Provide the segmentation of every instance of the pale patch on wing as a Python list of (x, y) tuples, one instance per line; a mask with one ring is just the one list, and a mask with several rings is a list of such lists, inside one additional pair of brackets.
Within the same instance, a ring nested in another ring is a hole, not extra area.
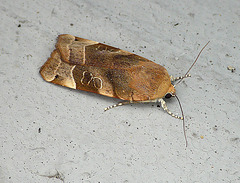
[(76, 89), (76, 85), (72, 72), (75, 67), (75, 65), (71, 65), (62, 61), (59, 54), (57, 50), (54, 50), (51, 55), (51, 56), (47, 61), (42, 67), (40, 71), (40, 73), (42, 76), (44, 80), (57, 84), (71, 88)]
[(60, 84), (60, 85), (75, 89), (76, 89), (76, 85), (72, 72), (75, 67), (75, 65), (70, 65), (64, 62), (61, 62), (59, 67), (56, 73), (58, 77), (54, 80), (56, 84)]
[(51, 56), (41, 68), (40, 73), (44, 80), (48, 81), (49, 82), (50, 82), (55, 79), (56, 73), (61, 62), (60, 56), (57, 50), (54, 50), (51, 55)]
[(62, 34), (64, 35), (59, 35), (57, 45), (56, 43), (56, 47), (59, 51), (63, 60), (64, 61), (68, 63), (75, 64), (85, 65), (85, 47), (89, 45), (99, 44), (98, 43), (98, 42), (85, 39), (81, 38), (66, 34)]

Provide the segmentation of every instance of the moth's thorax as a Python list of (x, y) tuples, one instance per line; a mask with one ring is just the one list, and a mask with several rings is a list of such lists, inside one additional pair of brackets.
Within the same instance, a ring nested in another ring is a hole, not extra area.
[(153, 98), (157, 97), (155, 98), (164, 98), (164, 96), (170, 91), (174, 91), (175, 93), (175, 90), (172, 84), (171, 85), (171, 80), (169, 75), (166, 69), (165, 68), (161, 71), (163, 72), (162, 77), (159, 78), (159, 81), (157, 93), (155, 97)]
[(171, 84), (167, 92), (168, 93), (172, 94), (173, 97), (176, 93), (176, 90), (172, 84)]

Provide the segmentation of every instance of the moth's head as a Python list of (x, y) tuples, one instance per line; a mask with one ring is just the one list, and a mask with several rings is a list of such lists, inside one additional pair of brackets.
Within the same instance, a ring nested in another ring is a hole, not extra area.
[(176, 95), (176, 91), (173, 85), (171, 84), (169, 88), (164, 97), (167, 98), (167, 99), (172, 97)]

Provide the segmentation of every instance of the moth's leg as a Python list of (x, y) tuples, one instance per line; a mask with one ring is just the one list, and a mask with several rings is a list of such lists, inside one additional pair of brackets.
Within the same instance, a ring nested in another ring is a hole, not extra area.
[(175, 118), (183, 120), (183, 117), (180, 117), (174, 114), (170, 111), (169, 110), (167, 107), (166, 102), (162, 99), (160, 99), (157, 101), (161, 103), (161, 106), (164, 110), (165, 111), (170, 115), (173, 117), (175, 117)]
[(167, 107), (166, 102), (162, 99), (154, 99), (154, 100), (138, 101), (129, 101), (121, 102), (117, 104), (110, 106), (104, 109), (104, 111), (106, 111), (113, 108), (124, 105), (128, 104), (139, 103), (143, 103), (156, 102), (160, 102), (161, 104), (161, 106), (164, 110), (165, 111), (170, 115), (173, 117), (175, 117), (175, 118), (183, 120), (183, 117), (180, 117), (174, 114), (170, 111), (169, 110)]
[(104, 109), (104, 111), (106, 111), (113, 108), (124, 105), (128, 104), (143, 103), (155, 103), (159, 101), (158, 99), (153, 99), (155, 100), (151, 100), (139, 101), (127, 101), (121, 102), (117, 104), (110, 106)]
[(105, 108), (104, 111), (106, 111), (113, 108), (124, 105), (129, 104), (136, 103), (140, 103), (136, 101), (124, 101), (126, 102), (121, 102), (119, 103)]
[(170, 76), (171, 82), (173, 82), (184, 78), (191, 77), (191, 76), (192, 75), (188, 74), (184, 76), (176, 77)]

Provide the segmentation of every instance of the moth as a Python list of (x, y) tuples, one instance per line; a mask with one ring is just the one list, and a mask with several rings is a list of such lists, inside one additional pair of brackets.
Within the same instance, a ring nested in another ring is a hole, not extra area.
[(126, 104), (137, 103), (156, 102), (160, 102), (163, 109), (172, 116), (179, 119), (184, 119), (184, 116), (180, 117), (174, 114), (168, 109), (164, 98), (176, 97), (176, 91), (173, 82), (191, 76), (187, 72), (184, 76), (175, 78), (169, 75), (167, 71), (164, 67), (138, 55), (110, 46), (97, 42), (65, 34), (58, 36), (58, 40), (56, 44), (55, 49), (44, 65), (40, 68), (40, 73), (44, 80), (60, 85), (74, 89), (82, 90), (120, 99), (125, 101), (105, 108), (105, 111), (112, 108)]

